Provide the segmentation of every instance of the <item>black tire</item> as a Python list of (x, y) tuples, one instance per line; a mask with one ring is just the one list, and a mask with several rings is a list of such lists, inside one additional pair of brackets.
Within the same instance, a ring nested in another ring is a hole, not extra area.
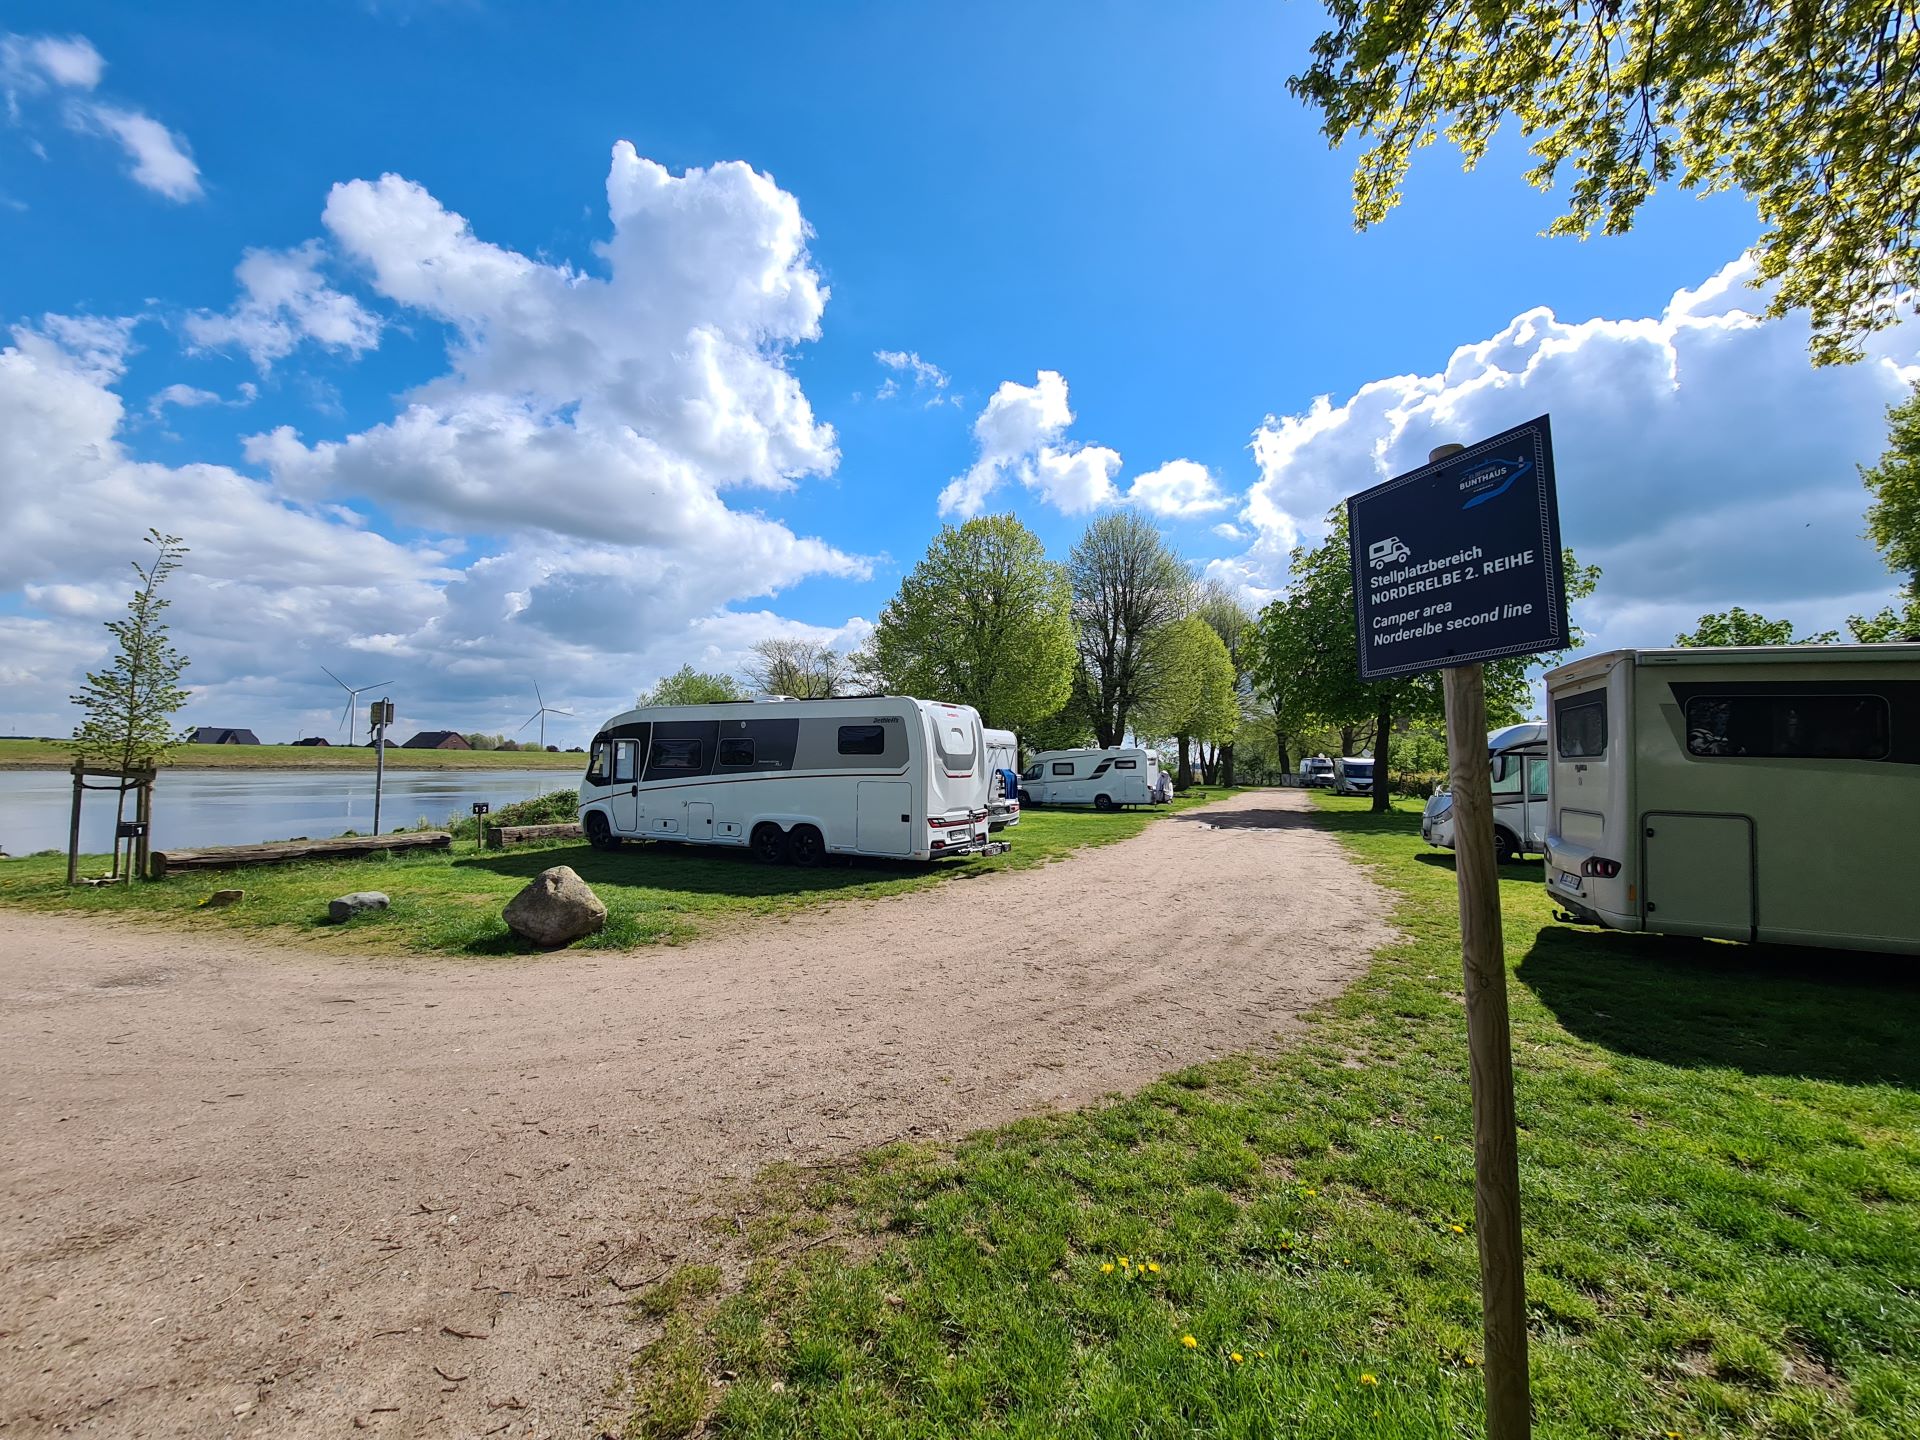
[(605, 814), (599, 811), (589, 811), (584, 820), (584, 830), (589, 843), (593, 848), (605, 851), (619, 850), (622, 843), (621, 838), (613, 834), (610, 824)]
[(818, 829), (809, 825), (798, 825), (789, 832), (786, 839), (790, 859), (795, 865), (806, 868), (817, 867), (827, 855), (824, 840)]
[(1034, 804), (1029, 793), (1023, 788), (1018, 791), (1017, 797), (1019, 802), (1023, 807)]
[(1501, 828), (1496, 828), (1494, 835), (1494, 847), (1497, 863), (1503, 865), (1518, 863), (1522, 858), (1516, 838), (1509, 832)]
[(1110, 795), (1102, 793), (1097, 795), (1094, 800), (1094, 807), (1100, 811), (1113, 811), (1116, 807)]
[(755, 861), (762, 864), (777, 865), (786, 863), (789, 858), (788, 835), (776, 824), (765, 822), (755, 828), (751, 835), (750, 848)]

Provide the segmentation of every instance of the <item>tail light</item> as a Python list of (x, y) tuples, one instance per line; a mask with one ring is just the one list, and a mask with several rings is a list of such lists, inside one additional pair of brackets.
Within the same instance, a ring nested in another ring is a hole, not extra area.
[(1621, 862), (1615, 860), (1597, 857), (1590, 857), (1581, 863), (1581, 872), (1582, 876), (1613, 879), (1618, 876), (1622, 868)]

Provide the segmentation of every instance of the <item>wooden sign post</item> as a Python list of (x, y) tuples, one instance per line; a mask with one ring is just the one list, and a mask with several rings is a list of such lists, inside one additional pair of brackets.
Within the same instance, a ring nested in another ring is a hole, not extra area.
[(1511, 1040), (1487, 740), (1485, 660), (1562, 649), (1567, 629), (1548, 420), (1544, 417), (1472, 447), (1445, 445), (1431, 451), (1428, 465), (1348, 499), (1361, 679), (1440, 671), (1445, 700), (1474, 1130), (1476, 1238), (1481, 1268), (1488, 1440), (1526, 1440), (1532, 1431)]

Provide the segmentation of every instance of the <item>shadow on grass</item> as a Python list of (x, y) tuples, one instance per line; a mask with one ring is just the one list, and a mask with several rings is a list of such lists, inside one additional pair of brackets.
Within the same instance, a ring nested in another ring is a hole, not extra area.
[(1920, 1041), (1911, 1018), (1920, 1011), (1920, 971), (1912, 957), (1731, 943), (1552, 927), (1543, 928), (1515, 973), (1573, 1034), (1617, 1052), (1690, 1068), (1725, 1067), (1753, 1074), (1920, 1088)]
[[(845, 890), (929, 873), (929, 863), (832, 856), (818, 868), (762, 865), (744, 851), (657, 843), (628, 844), (616, 851), (599, 851), (585, 844), (468, 856), (454, 861), (454, 869), (475, 868), (526, 881), (551, 867), (566, 864), (589, 884), (647, 888), (710, 895), (774, 897)], [(969, 862), (937, 862), (942, 867), (968, 868)]]

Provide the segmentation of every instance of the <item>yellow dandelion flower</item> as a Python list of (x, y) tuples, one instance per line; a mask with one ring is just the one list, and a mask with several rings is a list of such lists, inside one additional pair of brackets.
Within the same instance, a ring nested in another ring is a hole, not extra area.
[(1308, 1197), (1312, 1197), (1317, 1196), (1317, 1190), (1312, 1188), (1306, 1188), (1304, 1194)]
[(1369, 1386), (1377, 1386), (1379, 1382), (1376, 1376), (1371, 1373), (1363, 1373), (1360, 1377), (1360, 1383)]
[(1109, 1262), (1100, 1264), (1100, 1271), (1104, 1274), (1113, 1272), (1115, 1267), (1112, 1263)]
[(1232, 1352), (1229, 1357), (1232, 1362), (1236, 1364), (1242, 1363), (1244, 1358), (1240, 1352)]
[(1450, 1229), (1453, 1233), (1460, 1234), (1465, 1234), (1463, 1225), (1457, 1224), (1450, 1224)]
[(1127, 1267), (1130, 1262), (1128, 1256), (1122, 1255), (1118, 1257), (1118, 1264), (1123, 1268)]
[(1186, 1334), (1181, 1337), (1180, 1342), (1182, 1346), (1189, 1349), (1193, 1349), (1197, 1347), (1198, 1343), (1195, 1337), (1190, 1334)]
[(1157, 1262), (1148, 1262), (1145, 1267), (1147, 1271), (1158, 1274), (1161, 1268)]
[(1476, 1363), (1474, 1358), (1471, 1356), (1466, 1356), (1464, 1362), (1467, 1366), (1472, 1366)]

